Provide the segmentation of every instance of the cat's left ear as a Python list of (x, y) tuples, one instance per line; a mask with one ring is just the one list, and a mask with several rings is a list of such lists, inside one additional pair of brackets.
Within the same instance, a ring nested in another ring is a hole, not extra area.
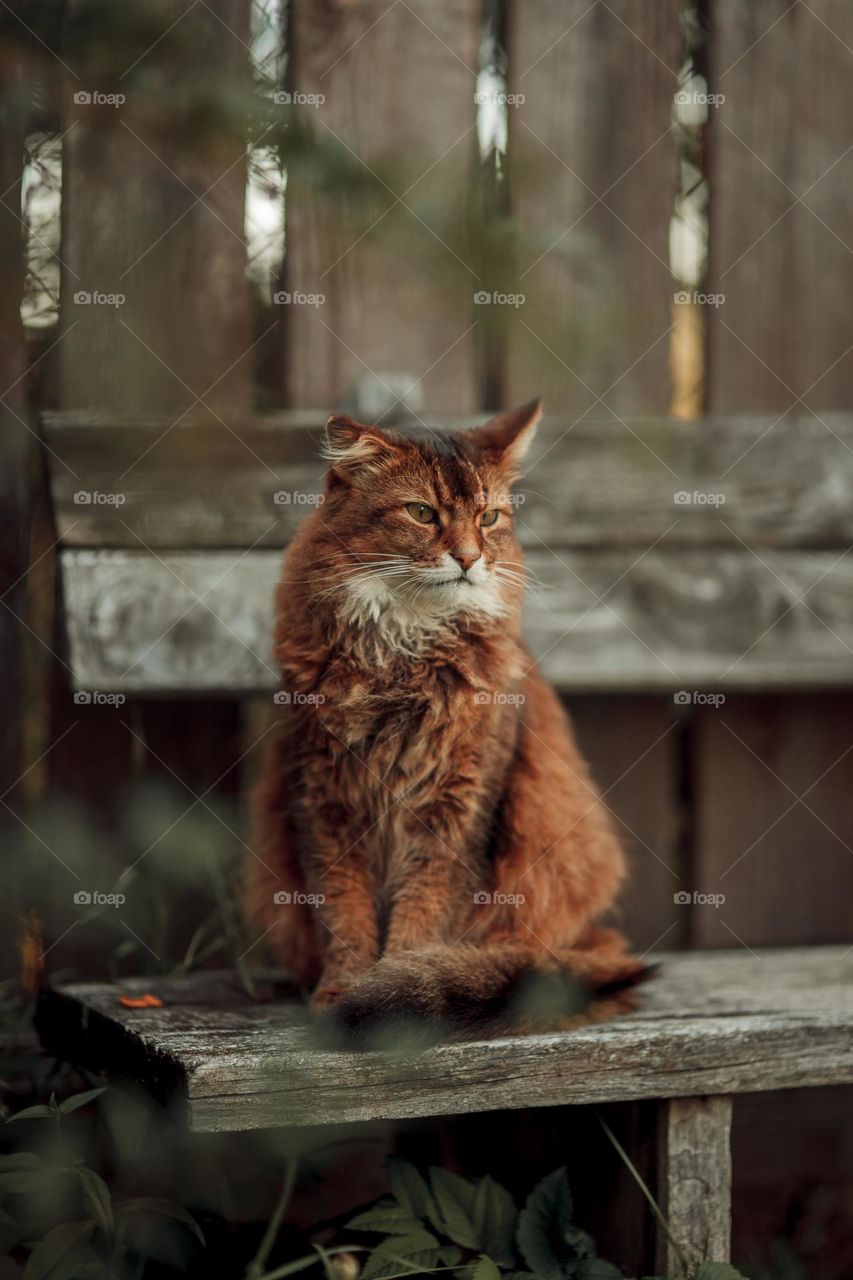
[(509, 472), (517, 471), (534, 438), (542, 412), (542, 401), (538, 398), (520, 407), (501, 413), (470, 433), (472, 440), (484, 452), (495, 455), (495, 461)]

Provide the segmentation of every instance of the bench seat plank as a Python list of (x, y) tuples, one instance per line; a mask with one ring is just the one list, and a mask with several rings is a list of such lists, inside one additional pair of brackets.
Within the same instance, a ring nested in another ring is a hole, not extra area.
[(176, 1104), (193, 1129), (233, 1131), (260, 1127), (418, 1117), (531, 1106), (722, 1094), (853, 1082), (853, 950), (841, 947), (689, 953), (664, 956), (661, 972), (646, 990), (641, 1011), (611, 1022), (564, 1033), (444, 1044), (415, 1055), (336, 1052), (317, 1047), (299, 999), (275, 997), (274, 974), (259, 979), (265, 999), (253, 1003), (240, 989), (233, 974), (208, 973), (177, 980), (149, 978), (127, 981), (121, 989), (129, 993), (152, 990), (165, 1001), (162, 1009), (127, 1010), (118, 1003), (118, 988), (111, 984), (80, 984), (47, 991), (39, 1007), (38, 1027), (46, 1048), (80, 1064), (140, 1086), (159, 1102)]

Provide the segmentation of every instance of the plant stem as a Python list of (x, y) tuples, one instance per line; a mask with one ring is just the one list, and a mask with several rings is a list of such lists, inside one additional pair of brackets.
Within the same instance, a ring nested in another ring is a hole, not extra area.
[[(297, 1167), (297, 1161), (293, 1159), (288, 1162), (279, 1198), (256, 1254), (248, 1266), (246, 1273), (246, 1280), (258, 1280), (263, 1274), (267, 1259), (279, 1231), (295, 1182)], [(317, 1255), (311, 1255), (310, 1261), (317, 1263)], [(295, 1270), (302, 1269), (296, 1266)]]

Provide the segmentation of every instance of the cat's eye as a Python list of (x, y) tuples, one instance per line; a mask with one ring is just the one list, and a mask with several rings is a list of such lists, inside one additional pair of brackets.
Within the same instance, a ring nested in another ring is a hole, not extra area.
[(425, 504), (416, 502), (406, 503), (405, 509), (414, 519), (420, 523), (425, 524), (435, 523), (437, 519), (437, 513), (435, 509)]
[(481, 515), (480, 522), (481, 526), (486, 527), (492, 526), (497, 522), (499, 515), (499, 509), (493, 509), (485, 512)]

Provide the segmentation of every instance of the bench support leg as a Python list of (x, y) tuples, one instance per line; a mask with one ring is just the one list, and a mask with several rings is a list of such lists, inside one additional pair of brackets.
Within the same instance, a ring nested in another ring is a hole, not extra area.
[[(730, 1096), (669, 1099), (660, 1104), (658, 1143), (658, 1200), (674, 1239), (690, 1267), (701, 1261), (726, 1262), (730, 1260), (731, 1213), (731, 1163), (730, 1140), (732, 1101)], [(659, 1229), (656, 1267), (660, 1275), (679, 1276), (682, 1270), (678, 1253), (663, 1231)]]

